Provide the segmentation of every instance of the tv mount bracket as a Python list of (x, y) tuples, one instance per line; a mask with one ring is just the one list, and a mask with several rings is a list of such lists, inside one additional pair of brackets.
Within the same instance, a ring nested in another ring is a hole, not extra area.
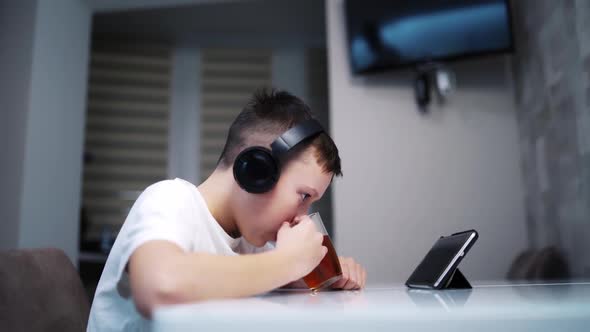
[(414, 90), (415, 98), (421, 112), (426, 114), (428, 111), (428, 107), (431, 101), (431, 91), (434, 84), (436, 94), (439, 104), (444, 103), (455, 89), (456, 83), (455, 76), (452, 70), (440, 62), (427, 62), (416, 65), (416, 75), (414, 81)]

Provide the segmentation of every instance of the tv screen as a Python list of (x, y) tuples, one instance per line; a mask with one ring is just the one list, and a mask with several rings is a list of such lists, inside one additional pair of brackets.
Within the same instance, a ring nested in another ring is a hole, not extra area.
[(356, 73), (365, 73), (436, 61), (450, 60), (458, 58), (511, 51), (513, 47), (509, 6), (507, 0), (346, 0), (345, 6), (348, 37), (348, 46), (352, 70)]

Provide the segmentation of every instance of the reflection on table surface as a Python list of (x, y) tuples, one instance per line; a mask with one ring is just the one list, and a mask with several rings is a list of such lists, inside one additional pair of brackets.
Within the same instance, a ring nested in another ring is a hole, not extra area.
[(375, 286), (359, 291), (329, 291), (314, 293), (307, 290), (284, 290), (272, 292), (256, 297), (172, 306), (159, 309), (154, 316), (154, 331), (175, 330), (191, 330), (203, 327), (222, 329), (236, 328), (241, 325), (264, 330), (320, 330), (319, 326), (324, 326), (324, 330), (357, 328), (387, 331), (394, 327), (416, 330), (465, 328), (465, 324), (477, 329), (530, 330), (540, 331), (551, 330), (574, 330), (585, 331), (590, 321), (590, 282), (551, 284), (493, 284), (476, 286), (472, 289), (460, 290), (411, 290), (403, 286)]

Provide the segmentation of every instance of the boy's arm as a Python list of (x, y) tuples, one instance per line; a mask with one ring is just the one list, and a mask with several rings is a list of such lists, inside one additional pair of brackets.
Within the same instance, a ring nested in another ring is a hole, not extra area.
[(224, 256), (201, 253), (186, 253), (174, 243), (166, 241), (150, 241), (138, 248), (132, 256), (129, 262), (129, 272), (133, 297), (140, 313), (149, 317), (154, 307), (163, 304), (170, 304), (204, 300), (216, 298), (248, 296), (264, 292), (277, 287), (296, 278), (290, 270), (288, 258), (279, 251), (275, 251), (254, 255), (232, 256)]
[(166, 241), (149, 241), (137, 248), (129, 260), (128, 268), (132, 294), (138, 311), (146, 317), (150, 317), (155, 307), (164, 304), (172, 304), (222, 298), (250, 296), (272, 290), (308, 274), (320, 261), (328, 250), (321, 245), (323, 237), (315, 228), (314, 223), (310, 220), (290, 228), (286, 222), (278, 233), (277, 248), (272, 251), (260, 254), (236, 256), (224, 256), (201, 253), (187, 253), (174, 243)]

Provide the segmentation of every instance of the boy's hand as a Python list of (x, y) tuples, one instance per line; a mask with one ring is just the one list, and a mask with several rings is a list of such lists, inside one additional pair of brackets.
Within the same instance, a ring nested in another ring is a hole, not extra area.
[(309, 217), (305, 216), (295, 224), (292, 228), (288, 222), (283, 223), (277, 234), (276, 250), (284, 254), (286, 258), (292, 262), (293, 273), (292, 280), (301, 278), (311, 272), (321, 261), (327, 252), (327, 248), (322, 246), (323, 238), (323, 234), (318, 231), (314, 223)]
[(353, 289), (360, 289), (365, 287), (366, 279), (366, 270), (362, 266), (355, 262), (353, 258), (339, 257), (340, 264), (342, 269), (342, 278), (334, 284), (333, 284), (331, 288), (338, 289), (352, 290)]

